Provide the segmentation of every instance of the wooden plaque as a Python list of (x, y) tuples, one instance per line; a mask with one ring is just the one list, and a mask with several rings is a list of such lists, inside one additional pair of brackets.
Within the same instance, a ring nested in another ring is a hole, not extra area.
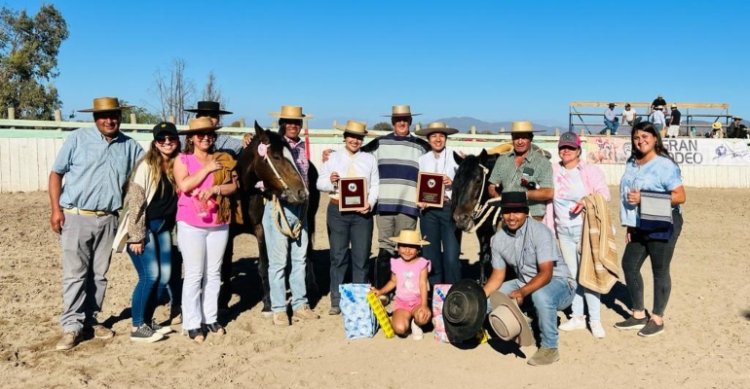
[(445, 187), (443, 180), (445, 175), (433, 173), (420, 172), (418, 176), (417, 187), (417, 202), (424, 203), (426, 207), (436, 207), (440, 208), (443, 207)]
[(339, 194), (340, 198), (339, 203), (339, 211), (343, 212), (352, 211), (360, 211), (366, 209), (367, 205), (367, 189), (365, 177), (347, 177), (339, 179)]

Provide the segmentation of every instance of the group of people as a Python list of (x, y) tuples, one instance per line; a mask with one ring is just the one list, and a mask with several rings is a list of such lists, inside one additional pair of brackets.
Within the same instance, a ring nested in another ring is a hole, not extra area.
[[(96, 98), (92, 109), (96, 128), (84, 128), (69, 134), (52, 167), (49, 187), (52, 229), (61, 235), (63, 250), (63, 335), (57, 345), (58, 350), (69, 350), (79, 342), (83, 331), (92, 330), (96, 338), (109, 338), (115, 334), (96, 320), (103, 301), (112, 249), (127, 251), (140, 278), (133, 291), (131, 340), (145, 342), (157, 341), (172, 330), (153, 321), (155, 307), (169, 300), (174, 307), (181, 300), (182, 327), (189, 337), (200, 344), (209, 335), (222, 336), (226, 331), (217, 318), (224, 252), (229, 236), (230, 198), (237, 188), (234, 157), (250, 142), (216, 134), (223, 111), (216, 102), (200, 102), (186, 130), (180, 131), (170, 122), (158, 123), (153, 129), (153, 141), (145, 153), (136, 141), (119, 132), (122, 108), (117, 98)], [(291, 150), (291, 158), (304, 182), (330, 194), (326, 212), (331, 261), (331, 315), (341, 314), (339, 286), (345, 281), (349, 266), (353, 283), (372, 282), (375, 293), (387, 301), (392, 298), (394, 331), (419, 336), (430, 318), (428, 292), (435, 284), (454, 284), (463, 278), (459, 259), (461, 235), (451, 218), (452, 184), (459, 166), (452, 149), (446, 146), (449, 136), (459, 131), (437, 121), (412, 134), (413, 113), (408, 105), (397, 105), (389, 115), (394, 130), (363, 145), (367, 130), (366, 123), (350, 120), (343, 129), (343, 148), (325, 151), (317, 182), (308, 182), (309, 161), (300, 132), (305, 116), (301, 107), (285, 106), (273, 115), (279, 119), (279, 131)], [(557, 145), (560, 162), (553, 164), (533, 142), (535, 130), (530, 122), (521, 121), (511, 124), (512, 151), (500, 154), (489, 176), (488, 194), (500, 198), (502, 221), (491, 241), (492, 273), (483, 288), (487, 298), (498, 290), (521, 307), (533, 306), (541, 334), (541, 347), (528, 363), (542, 366), (559, 360), (557, 312), (572, 305), (572, 316), (558, 328), (567, 331), (587, 328), (584, 305), (588, 305), (588, 324), (597, 339), (606, 336), (600, 315), (599, 294), (577, 285), (581, 240), (592, 232), (582, 230), (587, 197), (596, 195), (608, 201), (610, 195), (602, 170), (581, 160), (581, 138), (573, 132), (562, 134)], [(686, 201), (679, 168), (666, 151), (658, 128), (651, 121), (633, 122), (632, 153), (621, 182), (619, 196), (621, 220), (628, 230), (623, 266), (634, 314), (614, 326), (621, 330), (638, 329), (641, 336), (653, 336), (664, 331), (663, 317), (670, 291), (669, 265), (682, 224), (680, 204)], [(305, 282), (307, 227), (303, 221), (297, 235), (289, 236), (277, 232), (269, 202), (264, 213), (265, 242), (268, 248), (272, 323), (288, 327), (285, 270), (289, 256), (292, 322), (319, 319), (308, 303)], [(366, 204), (353, 212), (339, 208), (341, 178), (362, 177), (367, 187)], [(443, 175), (443, 206), (436, 207), (416, 201), (419, 172)], [(645, 311), (640, 267), (650, 255), (654, 276), (655, 302), (650, 315)], [(181, 296), (169, 283), (172, 270), (172, 231), (174, 227), (185, 270)], [(304, 219), (303, 207), (281, 202), (290, 226)], [(372, 276), (367, 273), (374, 222), (378, 230), (378, 251)], [(640, 213), (643, 201), (662, 213), (655, 216)], [(517, 278), (506, 281), (507, 267), (512, 268)]]
[[(669, 110), (667, 110), (667, 104), (662, 96), (657, 96), (657, 98), (653, 101), (648, 114), (648, 119), (657, 129), (662, 137), (677, 138), (680, 134), (680, 126), (682, 113), (678, 109), (677, 105), (673, 103), (669, 105)], [(604, 134), (608, 132), (612, 135), (617, 135), (617, 131), (620, 125), (620, 119), (615, 111), (616, 103), (609, 103), (604, 115), (604, 129), (599, 133)], [(622, 124), (626, 124), (632, 128), (644, 119), (640, 116), (638, 116), (637, 111), (632, 107), (630, 103), (626, 103), (623, 111), (619, 114), (622, 118)]]

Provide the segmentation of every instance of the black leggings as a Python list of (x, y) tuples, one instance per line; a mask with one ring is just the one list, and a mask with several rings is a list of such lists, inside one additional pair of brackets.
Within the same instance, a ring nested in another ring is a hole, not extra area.
[(632, 310), (637, 311), (644, 311), (643, 282), (640, 270), (647, 256), (650, 256), (653, 274), (654, 294), (653, 314), (663, 316), (671, 291), (670, 265), (677, 240), (681, 232), (683, 222), (682, 215), (675, 209), (673, 213), (674, 232), (670, 240), (666, 241), (648, 239), (648, 233), (635, 228), (631, 229), (631, 240), (626, 246), (623, 256), (622, 265), (628, 290), (632, 301)]

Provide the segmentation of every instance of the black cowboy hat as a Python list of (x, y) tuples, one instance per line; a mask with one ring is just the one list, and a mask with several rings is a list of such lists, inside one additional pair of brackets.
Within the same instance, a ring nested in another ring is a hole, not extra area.
[(227, 111), (220, 109), (220, 105), (218, 102), (210, 101), (197, 101), (197, 108), (184, 109), (184, 111), (189, 112), (198, 113), (202, 112), (209, 113), (215, 113), (219, 115), (232, 114), (232, 112)]
[(454, 343), (466, 341), (474, 338), (482, 327), (487, 309), (487, 300), (483, 290), (476, 281), (468, 279), (463, 279), (453, 285), (449, 290), (445, 298), (442, 311), (446, 333), (450, 341)]
[(503, 210), (526, 209), (529, 207), (526, 192), (505, 192), (501, 194), (501, 199), (499, 205)]

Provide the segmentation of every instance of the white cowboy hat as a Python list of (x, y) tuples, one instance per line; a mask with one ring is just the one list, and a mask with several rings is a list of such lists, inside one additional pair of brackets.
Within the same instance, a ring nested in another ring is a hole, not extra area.
[(341, 130), (345, 133), (349, 133), (351, 134), (364, 136), (368, 133), (367, 128), (367, 123), (353, 120), (348, 120), (345, 126), (333, 126), (337, 129)]
[(529, 346), (534, 344), (534, 338), (532, 330), (526, 317), (517, 305), (516, 301), (500, 291), (495, 291), (490, 296), (490, 305), (494, 308), (489, 317), (490, 324), (497, 336), (506, 341), (514, 341), (521, 346)]
[(411, 113), (410, 106), (408, 105), (395, 105), (393, 106), (392, 107), (392, 113), (389, 115), (384, 115), (382, 116), (389, 117), (406, 117), (422, 115), (419, 113)]
[(446, 136), (454, 134), (459, 132), (457, 129), (448, 127), (446, 123), (442, 122), (433, 122), (427, 125), (429, 126), (416, 131), (416, 135), (428, 137), (434, 133), (442, 133), (446, 135)]
[(391, 237), (390, 240), (396, 243), (401, 244), (420, 246), (430, 245), (428, 241), (421, 239), (419, 231), (415, 230), (407, 230), (405, 229), (400, 231), (399, 236), (395, 237)]
[(281, 107), (281, 110), (278, 112), (271, 112), (270, 115), (282, 119), (292, 119), (301, 120), (305, 118), (310, 118), (313, 116), (309, 114), (303, 114), (301, 106), (285, 106), (287, 105)]

